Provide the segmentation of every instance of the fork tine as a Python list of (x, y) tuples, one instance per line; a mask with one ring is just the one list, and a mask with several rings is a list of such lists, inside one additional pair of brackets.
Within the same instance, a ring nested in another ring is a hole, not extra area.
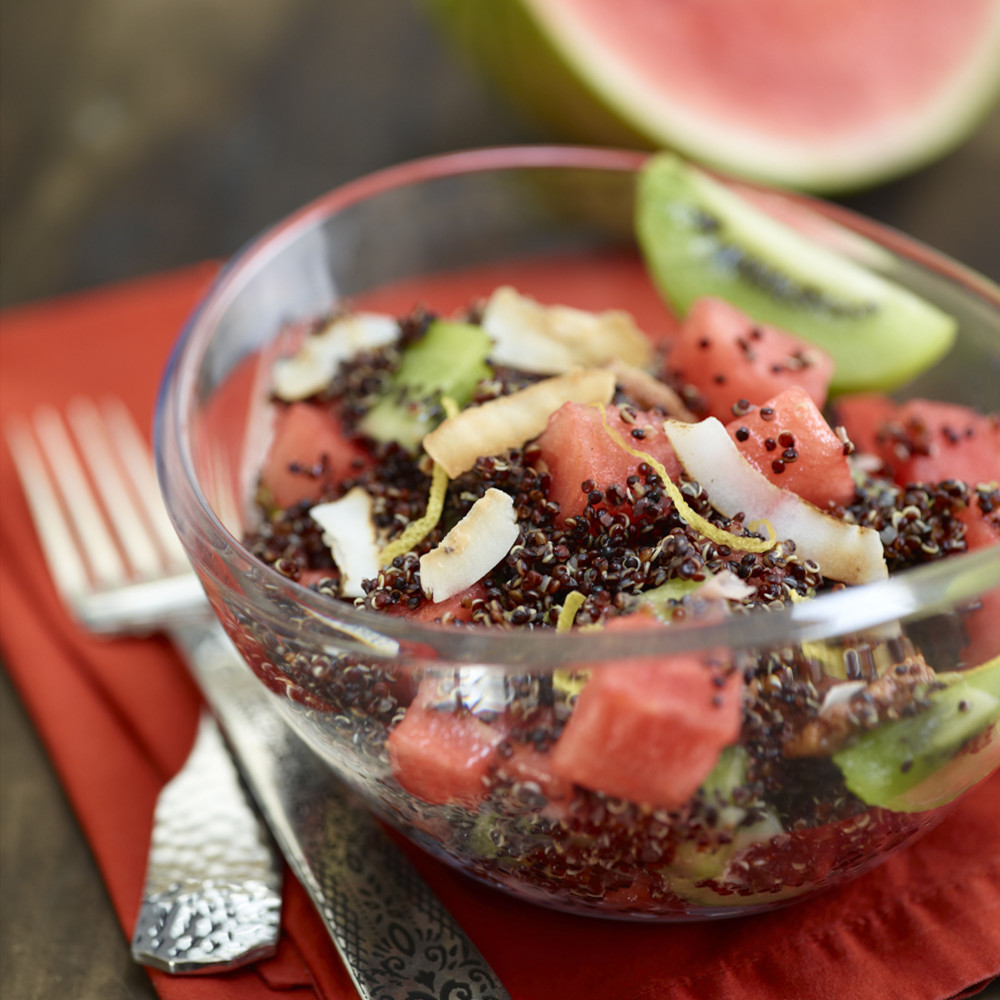
[(187, 555), (169, 518), (157, 482), (157, 478), (151, 452), (132, 415), (121, 400), (116, 398), (108, 398), (102, 401), (102, 409), (108, 430), (123, 461), (123, 465), (142, 503), (142, 507), (155, 534), (157, 541), (171, 565), (179, 569), (189, 570), (190, 566)]
[(53, 407), (42, 407), (36, 412), (34, 424), (39, 441), (47, 457), (52, 480), (62, 500), (63, 507), (75, 529), (78, 545), (84, 552), (95, 581), (102, 587), (121, 586), (127, 579), (126, 570), (76, 453), (62, 418)]
[(92, 399), (76, 398), (67, 406), (67, 419), (91, 474), (91, 478), (103, 502), (106, 511), (114, 511), (114, 527), (117, 538), (138, 577), (148, 579), (162, 574), (163, 568), (160, 554), (151, 540), (149, 529), (114, 452), (105, 423)]
[(51, 575), (63, 601), (71, 606), (90, 589), (89, 577), (70, 526), (65, 517), (47, 469), (36, 444), (28, 423), (24, 418), (12, 416), (6, 429), (7, 440)]
[[(143, 635), (203, 616), (207, 606), (202, 588), (166, 516), (156, 483), (150, 451), (122, 403), (109, 402), (110, 417), (103, 417), (85, 400), (74, 400), (65, 421), (53, 407), (41, 407), (30, 420), (14, 415), (4, 428), (55, 586), (75, 618), (95, 634)], [(163, 552), (153, 534), (152, 521), (137, 506), (139, 496), (148, 496), (161, 512)], [(128, 441), (127, 458), (118, 459), (117, 440)]]

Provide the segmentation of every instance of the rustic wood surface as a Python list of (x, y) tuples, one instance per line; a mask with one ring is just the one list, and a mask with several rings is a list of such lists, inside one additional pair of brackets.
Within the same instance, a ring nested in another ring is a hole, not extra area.
[[(220, 0), (195, 14), (193, 0), (150, 0), (140, 6), (120, 0), (0, 0), (2, 113), (2, 304), (9, 305), (229, 253), (274, 218), (340, 182), (397, 161), (450, 149), (544, 138), (515, 116), (445, 50), (414, 5), (385, 0), (350, 3), (322, 0)], [(54, 997), (147, 998), (154, 995), (145, 973), (133, 964), (89, 851), (28, 719), (5, 675), (0, 678), (0, 995), (19, 1000)], [(945, 251), (996, 280), (1000, 274), (1000, 114), (995, 114), (969, 142), (951, 156), (916, 174), (844, 202)], [(194, 37), (188, 26), (200, 17), (201, 33)]]

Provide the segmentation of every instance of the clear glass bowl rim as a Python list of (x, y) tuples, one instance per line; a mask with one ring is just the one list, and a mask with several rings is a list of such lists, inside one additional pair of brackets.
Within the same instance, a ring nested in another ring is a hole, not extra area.
[[(652, 153), (587, 146), (531, 145), (473, 149), (422, 158), (379, 170), (327, 192), (254, 237), (225, 264), (183, 327), (165, 368), (156, 405), (154, 435), (158, 470), (169, 505), (174, 494), (191, 518), (191, 526), (213, 550), (231, 550), (243, 562), (254, 566), (260, 582), (282, 588), (316, 619), (357, 637), (373, 634), (421, 647), (453, 661), (516, 667), (554, 668), (563, 663), (579, 663), (725, 647), (738, 648), (780, 645), (831, 638), (945, 610), (1000, 585), (1000, 559), (994, 549), (970, 553), (899, 573), (885, 580), (839, 590), (782, 609), (712, 622), (686, 622), (621, 633), (556, 634), (553, 630), (462, 628), (415, 622), (348, 605), (300, 585), (253, 557), (223, 526), (200, 487), (185, 430), (187, 408), (196, 384), (197, 366), (216, 323), (236, 295), (284, 247), (334, 214), (382, 193), (428, 181), (478, 172), (532, 169), (589, 169), (635, 173)], [(780, 195), (950, 280), (1000, 311), (1000, 288), (969, 269), (900, 232), (827, 201), (715, 173), (722, 180)], [(178, 476), (168, 472), (171, 457)]]

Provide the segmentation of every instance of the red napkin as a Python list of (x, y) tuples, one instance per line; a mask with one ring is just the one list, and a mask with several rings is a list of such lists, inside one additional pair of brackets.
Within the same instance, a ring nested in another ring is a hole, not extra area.
[[(971, 995), (1000, 972), (1000, 773), (975, 788), (939, 828), (853, 884), (769, 915), (694, 925), (643, 925), (573, 917), (530, 906), (485, 889), (409, 847), (410, 856), (495, 969), (515, 1000), (662, 1000), (858, 998), (929, 1000)], [(200, 696), (170, 646), (161, 640), (101, 641), (86, 635), (67, 618), (49, 580), (7, 450), (0, 451), (2, 652), (9, 671), (62, 779), (103, 874), (126, 936), (138, 910), (155, 795), (181, 764), (194, 736)], [(186, 315), (215, 272), (214, 264), (5, 312), (0, 335), (0, 416), (30, 413), (38, 403), (64, 404), (73, 394), (117, 394), (148, 427), (160, 372)], [(224, 976), (174, 978), (153, 972), (154, 985), (164, 998), (272, 997), (284, 990), (328, 1000), (352, 1000), (357, 994), (301, 886), (288, 879), (281, 945), (276, 957)]]

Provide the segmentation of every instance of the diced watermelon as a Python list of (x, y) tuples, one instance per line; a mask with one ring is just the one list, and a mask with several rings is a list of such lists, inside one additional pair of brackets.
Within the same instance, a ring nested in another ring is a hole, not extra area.
[(830, 427), (812, 399), (799, 387), (791, 387), (727, 424), (727, 430), (745, 458), (776, 485), (793, 491), (806, 500), (821, 508), (830, 504), (847, 504), (854, 495), (855, 489), (843, 443)]
[[(583, 482), (590, 480), (603, 492), (613, 482), (625, 488), (627, 478), (636, 473), (641, 460), (623, 449), (606, 431), (599, 408), (569, 401), (552, 415), (545, 430), (537, 441), (544, 462), (551, 476), (549, 499), (560, 504), (560, 521), (581, 514), (587, 503), (587, 494), (580, 488)], [(617, 407), (607, 406), (606, 411), (609, 425), (633, 448), (650, 454), (661, 463), (672, 478), (680, 474), (681, 467), (662, 429), (662, 418), (645, 412), (638, 412), (634, 422), (624, 421)]]
[[(896, 450), (897, 459), (894, 464), (895, 478), (901, 484), (920, 482), (937, 482), (948, 479), (960, 480), (972, 485), (1000, 481), (1000, 415), (984, 416), (965, 406), (918, 399), (906, 402), (898, 410), (893, 421), (891, 444)], [(902, 429), (902, 436), (898, 432), (896, 424)]]
[(681, 382), (696, 389), (705, 406), (705, 414), (727, 422), (733, 416), (733, 407), (740, 399), (759, 405), (792, 385), (802, 387), (820, 409), (824, 406), (834, 367), (832, 359), (818, 347), (777, 328), (758, 323), (733, 305), (721, 299), (706, 297), (694, 302), (666, 359), (667, 371)]
[(882, 450), (879, 438), (883, 425), (892, 418), (897, 408), (897, 404), (887, 396), (880, 392), (850, 394), (838, 397), (834, 405), (834, 423), (843, 427), (857, 452), (881, 457)]
[(959, 516), (966, 526), (966, 541), (969, 551), (1000, 545), (1000, 511), (995, 512), (989, 516), (985, 514), (979, 504), (974, 502), (972, 505), (960, 511)]
[[(741, 675), (734, 671), (718, 683), (721, 674), (702, 657), (694, 654), (680, 654), (664, 658), (637, 658), (605, 663), (595, 668), (579, 695), (573, 712), (551, 754), (552, 774), (593, 790), (657, 807), (676, 808), (687, 802), (713, 768), (722, 749), (738, 740), (741, 722)], [(649, 625), (650, 619), (642, 614), (614, 620), (607, 628), (630, 629)]]
[(403, 788), (420, 799), (433, 804), (459, 804), (473, 810), (484, 795), (484, 781), (496, 762), (497, 746), (509, 733), (509, 722), (502, 717), (488, 724), (467, 710), (434, 707), (447, 699), (441, 692), (439, 677), (427, 676), (421, 680), (416, 697), (407, 709), (403, 719), (390, 733), (387, 742), (393, 775)]
[(358, 443), (346, 436), (339, 418), (326, 407), (301, 401), (282, 408), (277, 415), (273, 440), (261, 471), (261, 483), (269, 492), (276, 506), (287, 507), (302, 500), (315, 501), (340, 480), (354, 476), (371, 460), (369, 453)]
[(950, 479), (960, 480), (974, 486), (981, 483), (1000, 482), (1000, 414), (984, 415), (962, 405), (915, 398), (899, 406), (876, 394), (843, 397), (837, 403), (837, 417), (857, 447), (879, 456), (898, 484), (935, 483)]

